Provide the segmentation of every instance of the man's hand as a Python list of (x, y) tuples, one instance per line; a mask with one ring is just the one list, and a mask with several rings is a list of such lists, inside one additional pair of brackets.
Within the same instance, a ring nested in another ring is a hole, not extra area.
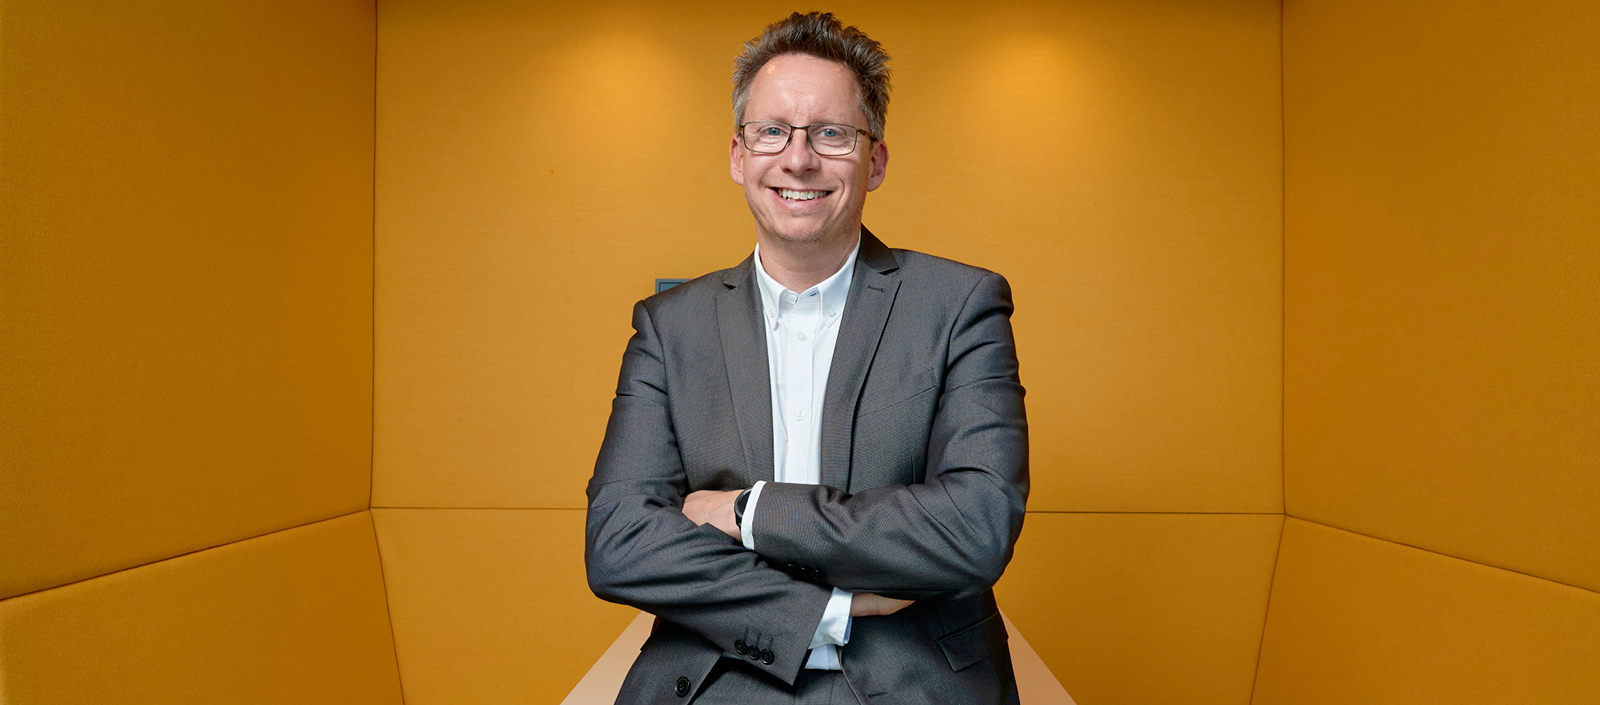
[(855, 593), (852, 598), (850, 613), (851, 617), (878, 616), (888, 616), (914, 603), (913, 601), (890, 598), (870, 593)]
[(710, 524), (737, 540), (742, 540), (740, 530), (734, 520), (733, 503), (743, 490), (720, 491), (708, 490), (693, 491), (685, 498), (682, 509), (683, 514), (698, 525)]

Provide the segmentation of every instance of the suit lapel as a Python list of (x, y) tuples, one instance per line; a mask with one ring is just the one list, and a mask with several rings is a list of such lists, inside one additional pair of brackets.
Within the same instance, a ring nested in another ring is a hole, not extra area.
[(760, 308), (759, 293), (754, 277), (753, 255), (725, 276), (723, 283), (726, 288), (715, 298), (719, 333), (733, 409), (746, 462), (745, 473), (749, 482), (774, 480), (773, 422), (765, 331), (761, 328), (763, 319)]
[(863, 226), (860, 254), (855, 267), (828, 377), (822, 416), (820, 459), (822, 483), (842, 490), (848, 489), (853, 428), (858, 399), (879, 344), (900, 284), (897, 260), (888, 248)]

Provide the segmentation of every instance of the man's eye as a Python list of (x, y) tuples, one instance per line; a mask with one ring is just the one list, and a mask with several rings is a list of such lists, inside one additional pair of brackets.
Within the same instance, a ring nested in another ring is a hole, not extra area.
[(761, 134), (765, 136), (781, 136), (783, 132), (781, 129), (775, 126), (769, 126), (762, 129)]
[(824, 127), (819, 132), (819, 137), (830, 138), (840, 137), (841, 133), (839, 129), (831, 127)]

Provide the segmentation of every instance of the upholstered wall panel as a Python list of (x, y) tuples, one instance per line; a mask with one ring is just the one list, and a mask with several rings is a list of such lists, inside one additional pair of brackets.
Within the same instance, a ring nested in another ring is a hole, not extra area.
[(1283, 516), (1275, 515), (1115, 514), (1029, 513), (1014, 559), (997, 588), (1000, 605), (1077, 703), (1087, 705), (1138, 703), (1149, 705), (1241, 705), (1249, 701)]
[(401, 695), (373, 527), (368, 513), (363, 511), (0, 602), (0, 700), (9, 705), (191, 703), (401, 704)]
[(0, 403), (0, 598), (33, 591), (365, 508), (369, 497), (371, 425), (371, 303), (374, 8), (370, 2), (312, 0), (104, 3), (9, 0), (0, 5)]
[(1600, 5), (1588, 0), (1555, 0), (1528, 5), (1478, 0), (1289, 0), (1284, 23), (1285, 118), (1287, 143), (1285, 464), (1289, 514), (1590, 589), (1600, 589), (1600, 487), (1595, 470), (1600, 449), (1600, 179)]
[[(892, 246), (924, 250), (996, 269), (1015, 286), (1017, 335), (1032, 424), (1035, 509), (1228, 512), (1281, 510), (1281, 147), (1278, 3), (1269, 0), (1001, 2), (978, 7), (943, 2), (845, 2), (828, 8), (883, 42), (894, 58), (895, 95), (888, 117), (889, 177), (867, 206), (866, 223)], [(695, 2), (647, 13), (622, 5), (384, 0), (379, 11), (377, 269), (376, 506), (581, 507), (613, 392), (632, 303), (650, 294), (656, 277), (690, 277), (735, 264), (751, 253), (754, 226), (725, 161), (733, 131), (727, 74), (742, 41), (795, 8), (781, 3)]]
[(1600, 700), (1600, 594), (1542, 579), (1290, 518), (1287, 522), (1273, 588), (1254, 702), (1258, 705), (1344, 705), (1416, 705), (1505, 702), (1562, 705)]
[(583, 564), (583, 511), (570, 510), (375, 509), (375, 515), (388, 585), (407, 705), (523, 703), (560, 703), (639, 611), (601, 601), (588, 591)]

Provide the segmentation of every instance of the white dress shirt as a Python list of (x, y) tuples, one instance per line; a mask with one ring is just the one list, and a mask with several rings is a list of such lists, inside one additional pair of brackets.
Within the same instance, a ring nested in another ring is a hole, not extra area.
[[(820, 484), (820, 417), (835, 345), (860, 245), (859, 239), (840, 270), (805, 292), (792, 292), (765, 273), (758, 244), (754, 256), (764, 318), (773, 415), (774, 478), (777, 483)], [(851, 593), (834, 588), (813, 638), (805, 669), (841, 670), (837, 648), (849, 642)], [(758, 481), (750, 492), (740, 529), (745, 548), (754, 550), (753, 519), (765, 481)]]

